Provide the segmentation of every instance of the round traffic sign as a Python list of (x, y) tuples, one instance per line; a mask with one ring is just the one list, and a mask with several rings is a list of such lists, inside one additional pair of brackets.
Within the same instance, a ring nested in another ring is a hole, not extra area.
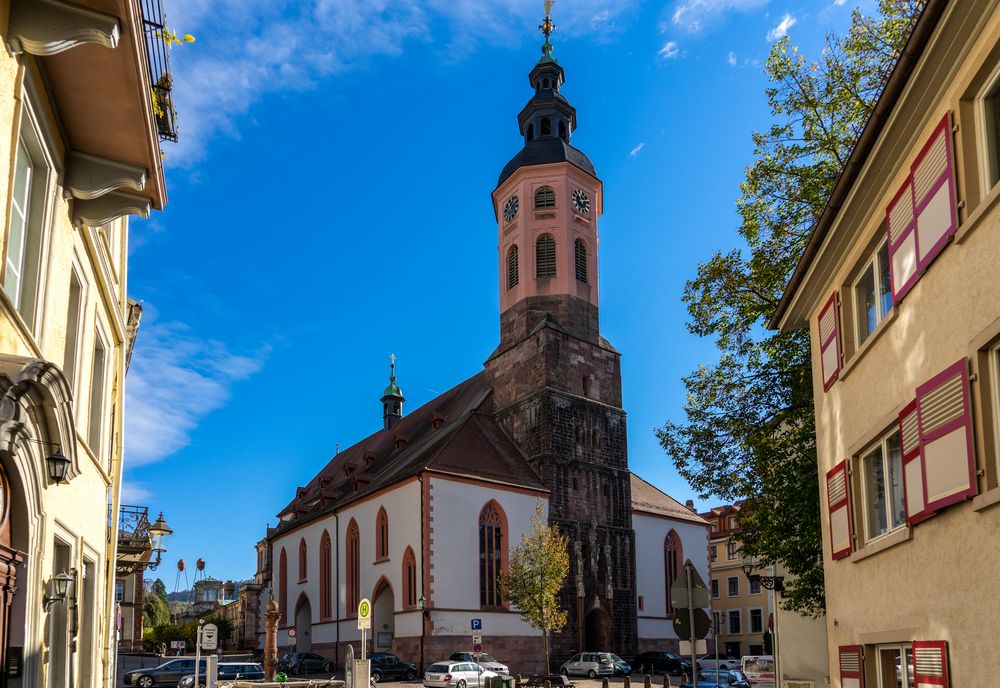
[(288, 635), (291, 639), (292, 638), (296, 637), (297, 633), (296, 628), (293, 627), (288, 629)]
[(371, 613), (371, 606), (369, 600), (366, 598), (360, 601), (358, 609), (358, 616), (362, 618), (368, 618)]
[(482, 651), (482, 645), (480, 644), (474, 644), (473, 647), (473, 651), (477, 653), (483, 652)]

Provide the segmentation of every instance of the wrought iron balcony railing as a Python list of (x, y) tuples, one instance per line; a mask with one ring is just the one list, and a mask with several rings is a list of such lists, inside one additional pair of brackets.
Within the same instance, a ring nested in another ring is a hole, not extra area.
[(154, 113), (160, 139), (176, 142), (178, 138), (176, 115), (172, 99), (172, 78), (169, 61), (170, 45), (162, 0), (141, 0), (141, 4), (149, 69), (154, 97)]
[(148, 507), (141, 506), (121, 505), (119, 512), (118, 537), (118, 550), (117, 571), (118, 575), (128, 575), (143, 567), (149, 560), (152, 553)]

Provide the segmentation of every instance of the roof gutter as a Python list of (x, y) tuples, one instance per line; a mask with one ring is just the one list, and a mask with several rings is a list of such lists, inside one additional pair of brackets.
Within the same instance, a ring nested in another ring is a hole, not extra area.
[(928, 0), (892, 72), (849, 157), (819, 218), (814, 225), (802, 255), (786, 286), (781, 298), (767, 325), (768, 329), (774, 330), (779, 329), (789, 307), (792, 298), (797, 291), (826, 237), (850, 190), (856, 181), (925, 48), (949, 0)]

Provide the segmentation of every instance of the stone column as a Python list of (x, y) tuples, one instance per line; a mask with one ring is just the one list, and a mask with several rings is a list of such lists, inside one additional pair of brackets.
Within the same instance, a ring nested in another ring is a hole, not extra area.
[(265, 632), (264, 665), (265, 680), (272, 681), (276, 673), (277, 657), (277, 634), (279, 618), (278, 605), (273, 599), (267, 603), (265, 615)]

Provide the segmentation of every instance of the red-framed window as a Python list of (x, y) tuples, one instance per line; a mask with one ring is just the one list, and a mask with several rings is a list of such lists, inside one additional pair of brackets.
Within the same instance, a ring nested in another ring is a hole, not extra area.
[(280, 625), (284, 626), (287, 625), (287, 600), (288, 592), (287, 569), (287, 556), (284, 547), (282, 547), (279, 556), (278, 586), (279, 590), (278, 598), (279, 616)]
[(319, 586), (320, 616), (323, 620), (332, 618), (332, 543), (328, 532), (324, 530), (320, 541), (319, 558)]
[(495, 500), (491, 500), (482, 509), (478, 520), (480, 583), (480, 604), (484, 607), (499, 607), (503, 605), (500, 578), (501, 574), (506, 568), (507, 546), (507, 520), (502, 508)]
[(346, 594), (347, 612), (349, 617), (357, 616), (357, 608), (361, 598), (360, 589), (360, 532), (356, 521), (352, 518), (348, 525), (346, 533)]
[(665, 537), (664, 548), (665, 584), (666, 616), (673, 616), (675, 612), (671, 599), (671, 588), (678, 578), (682, 569), (683, 561), (682, 543), (676, 531), (671, 529)]
[(408, 546), (405, 551), (403, 557), (402, 573), (403, 589), (403, 602), (405, 607), (409, 608), (413, 608), (417, 606), (417, 573), (415, 556), (412, 547)]
[(949, 684), (949, 670), (947, 641), (913, 641), (914, 665), (913, 684), (922, 688), (928, 686), (937, 686), (948, 688)]
[(863, 649), (861, 645), (839, 646), (839, 665), (841, 680), (841, 688), (864, 688), (865, 683), (863, 665)]
[(917, 388), (916, 398), (925, 509), (936, 510), (975, 495), (977, 491), (975, 457), (973, 446), (969, 384), (967, 359), (962, 358)]
[(837, 303), (837, 294), (833, 293), (818, 316), (821, 367), (824, 391), (827, 391), (837, 378), (840, 370), (841, 349)]
[(838, 559), (849, 555), (853, 548), (853, 527), (850, 503), (850, 492), (848, 468), (848, 461), (843, 461), (826, 473), (828, 505), (828, 516), (832, 558)]
[(300, 541), (298, 551), (298, 579), (300, 583), (307, 580), (308, 567), (307, 565), (308, 557), (307, 546), (303, 537)]

